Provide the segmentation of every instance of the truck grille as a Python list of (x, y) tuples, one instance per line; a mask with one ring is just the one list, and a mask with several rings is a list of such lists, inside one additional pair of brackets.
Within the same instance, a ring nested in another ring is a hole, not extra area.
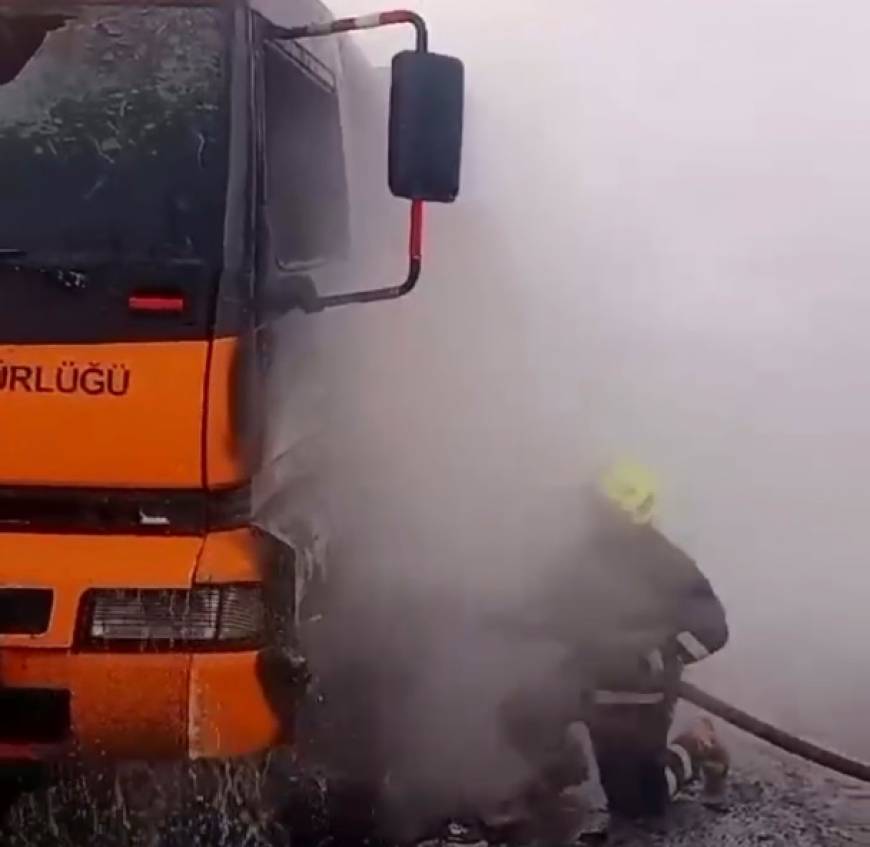
[(209, 492), (198, 490), (131, 490), (48, 488), (29, 486), (0, 486), (0, 532), (41, 532), (87, 534), (126, 534), (166, 536), (189, 535), (194, 536), (246, 526), (251, 521), (251, 486), (245, 485), (237, 488)]
[(39, 635), (45, 633), (49, 626), (53, 600), (53, 591), (45, 589), (8, 588), (0, 590), (0, 635)]

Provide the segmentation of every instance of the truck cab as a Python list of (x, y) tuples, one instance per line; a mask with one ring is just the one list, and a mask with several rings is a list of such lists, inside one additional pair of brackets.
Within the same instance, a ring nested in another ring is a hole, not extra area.
[[(299, 510), (296, 533), (281, 540), (254, 526), (251, 487), (269, 460), (263, 445), (270, 379), (269, 326), (287, 314), (402, 296), (419, 277), (422, 201), (451, 201), (457, 192), (461, 119), (461, 66), (427, 51), (416, 16), (382, 16), (335, 22), (318, 2), (292, 0), (294, 26), (277, 25), (242, 2), (36, 2), (0, 0), (0, 292), (0, 760), (40, 759), (70, 752), (119, 758), (229, 757), (250, 754), (292, 739), (294, 703), (305, 693), (304, 657), (298, 656), (294, 627), (306, 581), (321, 552), (316, 525)], [(440, 70), (394, 64), (389, 171), (393, 193), (412, 202), (410, 269), (406, 285), (327, 298), (318, 294), (316, 269), (347, 256), (350, 233), (341, 55), (326, 36), (361, 27), (406, 22), (418, 27), (417, 55), (437, 60)], [(433, 155), (418, 139), (448, 127), (455, 142)]]

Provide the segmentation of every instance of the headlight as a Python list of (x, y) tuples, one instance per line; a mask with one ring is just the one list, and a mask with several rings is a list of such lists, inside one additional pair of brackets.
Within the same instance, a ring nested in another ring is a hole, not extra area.
[(83, 636), (87, 646), (111, 646), (124, 648), (179, 649), (228, 649), (232, 646), (247, 647), (258, 645), (263, 639), (264, 617), (262, 586), (246, 584), (196, 587), (192, 589), (127, 589), (93, 590), (85, 597)]

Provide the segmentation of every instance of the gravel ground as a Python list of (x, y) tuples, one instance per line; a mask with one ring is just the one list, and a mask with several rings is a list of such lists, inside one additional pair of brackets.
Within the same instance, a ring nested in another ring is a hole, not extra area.
[[(94, 847), (120, 845), (143, 847), (271, 847), (296, 845), (350, 847), (361, 842), (347, 831), (324, 835), (322, 829), (292, 832), (289, 825), (298, 820), (298, 806), (293, 803), (297, 784), (284, 767), (257, 763), (234, 768), (223, 766), (200, 768), (194, 773), (177, 768), (126, 767), (120, 773), (109, 769), (67, 773), (65, 782), (22, 801), (12, 813), (5, 829), (0, 829), (0, 844), (16, 847)], [(870, 787), (851, 782), (742, 739), (728, 737), (736, 765), (724, 810), (707, 809), (696, 796), (688, 796), (676, 802), (666, 818), (654, 825), (613, 828), (608, 845), (649, 845), (703, 847), (758, 845), (766, 847), (840, 847), (870, 844)]]

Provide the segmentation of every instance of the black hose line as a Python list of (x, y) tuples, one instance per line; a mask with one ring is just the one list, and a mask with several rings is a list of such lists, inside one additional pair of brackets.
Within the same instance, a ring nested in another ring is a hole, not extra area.
[(813, 743), (792, 735), (741, 710), (707, 693), (687, 682), (680, 682), (679, 693), (682, 699), (750, 734), (792, 754), (849, 777), (866, 782), (870, 782), (870, 765), (844, 756), (823, 748)]

